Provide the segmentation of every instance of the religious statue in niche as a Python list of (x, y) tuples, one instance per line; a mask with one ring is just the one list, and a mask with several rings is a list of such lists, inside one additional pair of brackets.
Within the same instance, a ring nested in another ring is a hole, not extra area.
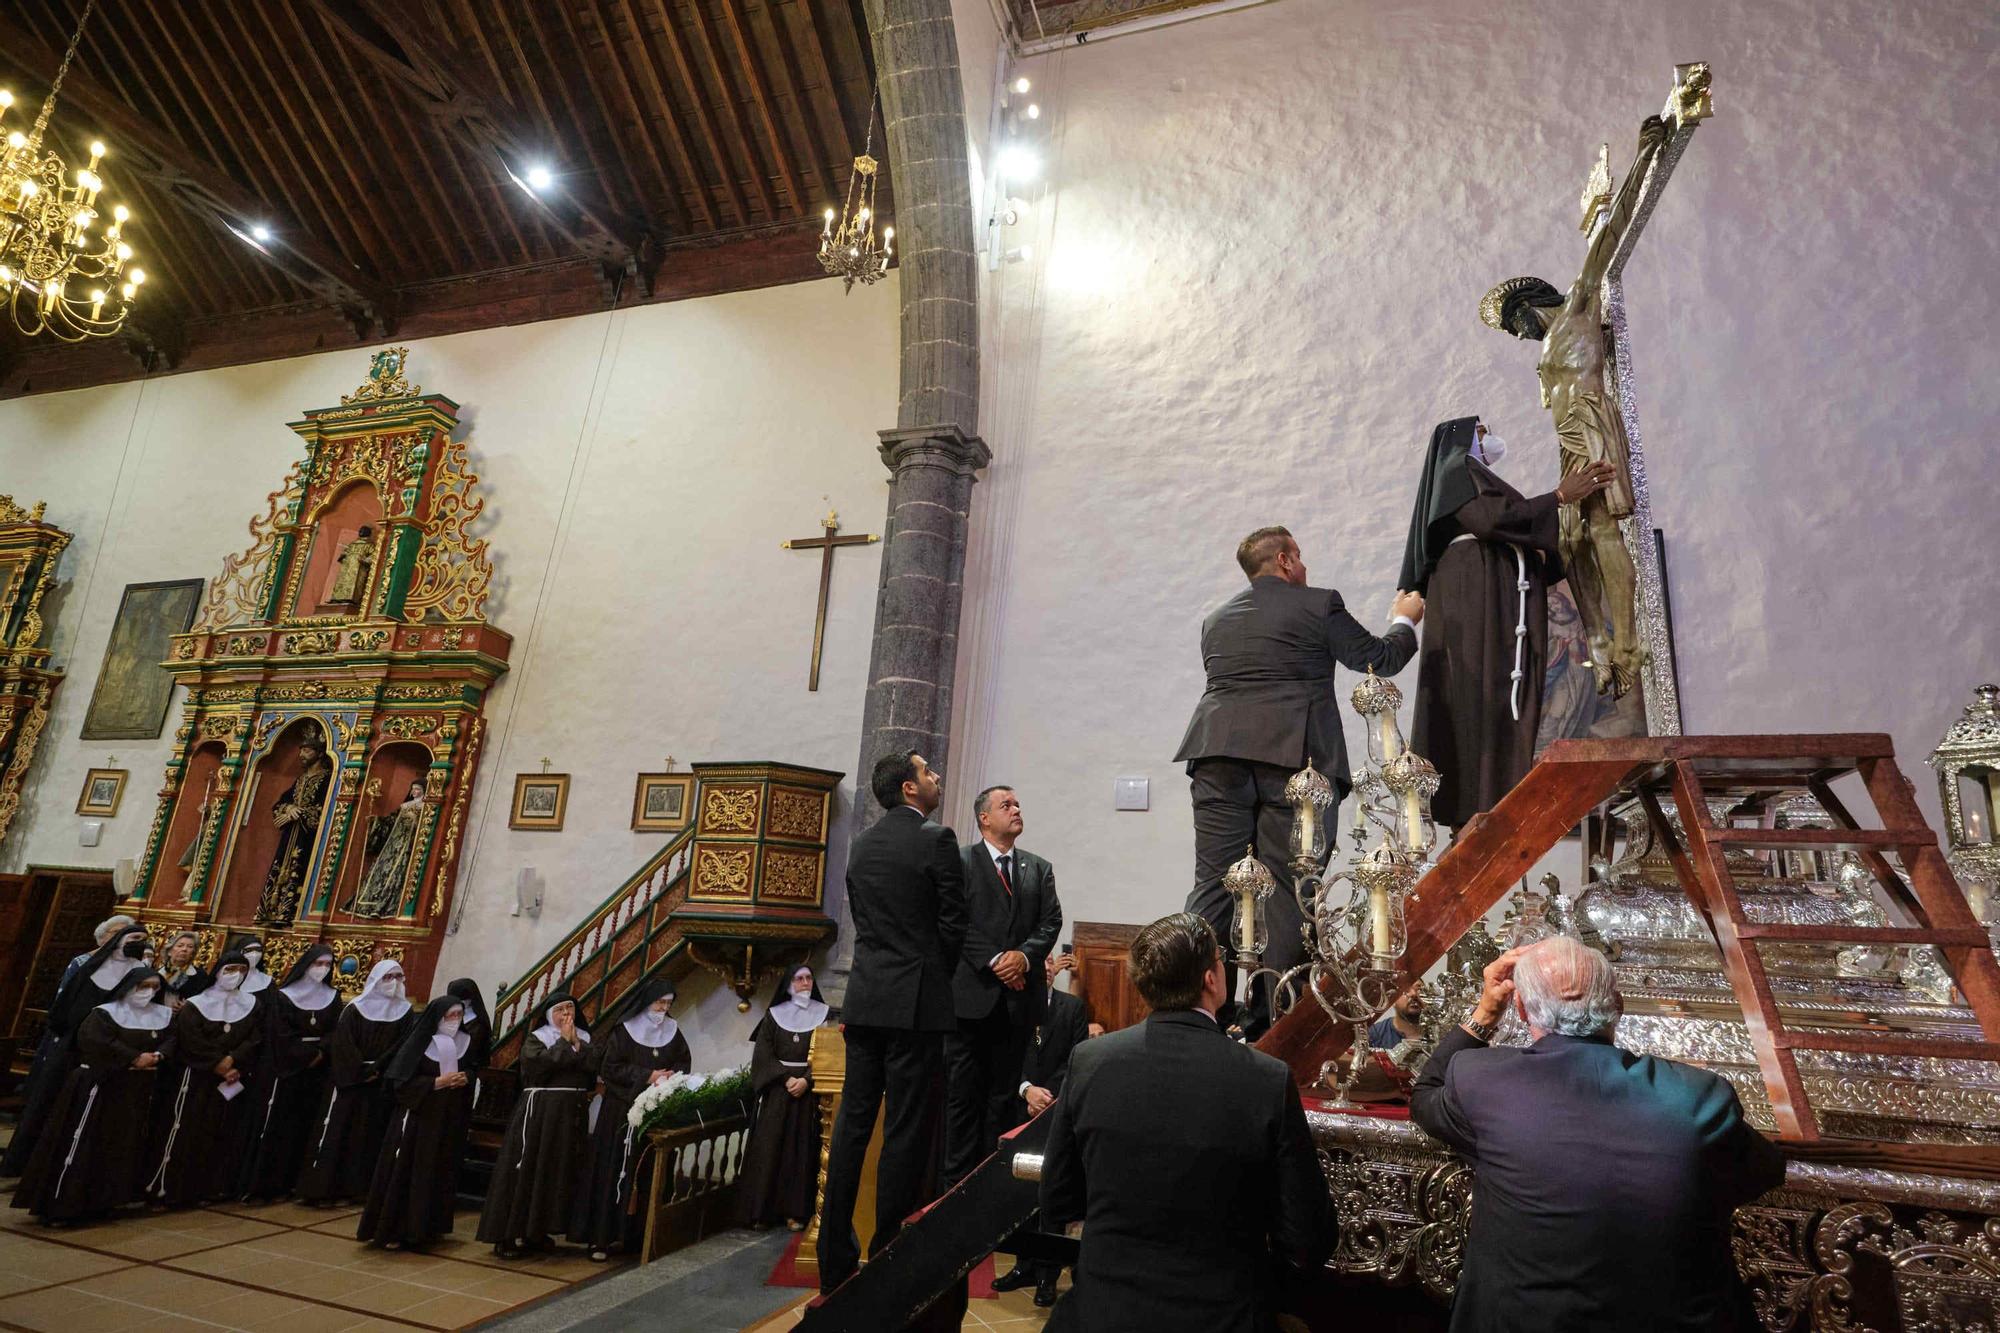
[(296, 779), (279, 797), (272, 811), (273, 822), (281, 833), (254, 919), (255, 924), (287, 927), (298, 913), (314, 839), (329, 792), (333, 770), (321, 735), (312, 732), (299, 741), (300, 770)]
[[(1560, 511), (1560, 545), (1587, 635), (1598, 691), (1621, 698), (1638, 680), (1648, 657), (1638, 634), (1635, 571), (1618, 523), (1636, 512), (1625, 423), (1607, 380), (1607, 331), (1602, 291), (1611, 260), (1632, 220), (1646, 174), (1668, 137), (1666, 124), (1656, 115), (1642, 124), (1638, 152), (1606, 219), (1593, 237), (1583, 267), (1566, 296), (1540, 277), (1516, 277), (1493, 288), (1480, 303), (1481, 319), (1491, 327), (1545, 345), (1537, 365), (1542, 405), (1553, 414), (1564, 478), (1601, 460), (1612, 464), (1618, 474), (1608, 489)], [(1587, 201), (1585, 223), (1593, 222), (1597, 211)], [(1608, 193), (1608, 170), (1601, 178)]]
[(212, 772), (207, 778), (199, 805), (193, 831), (177, 864), (183, 871), (191, 869), (211, 812), (217, 778)]
[(365, 594), (374, 558), (373, 527), (363, 525), (358, 534), (343, 547), (337, 559), (338, 570), (326, 604), (353, 606), (359, 603)]
[(365, 872), (361, 885), (348, 908), (355, 916), (377, 918), (395, 916), (400, 909), (402, 892), (425, 806), (425, 783), (420, 779), (409, 784), (404, 801), (393, 814), (372, 817), (367, 837), (367, 851), (374, 859)]

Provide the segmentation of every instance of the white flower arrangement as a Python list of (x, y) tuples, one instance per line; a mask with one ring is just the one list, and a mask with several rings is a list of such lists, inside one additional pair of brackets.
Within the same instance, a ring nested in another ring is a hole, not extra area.
[(643, 1131), (652, 1124), (685, 1119), (733, 1100), (747, 1100), (750, 1092), (750, 1068), (747, 1064), (709, 1073), (675, 1073), (666, 1079), (649, 1085), (638, 1094), (627, 1114), (628, 1125), (635, 1131)]

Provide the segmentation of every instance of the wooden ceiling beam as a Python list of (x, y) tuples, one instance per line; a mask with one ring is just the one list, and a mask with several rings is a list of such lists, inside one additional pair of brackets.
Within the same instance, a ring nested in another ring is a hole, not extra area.
[(684, 234), (693, 231), (693, 224), (679, 184), (666, 166), (666, 156), (659, 141), (657, 128), (637, 92), (626, 45), (618, 40), (612, 29), (608, 12), (601, 0), (589, 0), (591, 17), (596, 24), (607, 55), (611, 61), (618, 87), (634, 120), (636, 131), (645, 149), (653, 176), (674, 215), (677, 231)]
[(772, 222), (780, 220), (769, 177), (759, 162), (754, 142), (744, 126), (738, 107), (735, 92), (726, 74), (701, 0), (690, 0), (689, 11), (693, 20), (693, 30), (715, 83), (722, 110), (733, 133), (734, 141), (740, 145), (750, 171), (751, 179), (765, 210), (765, 221)]
[(717, 130), (703, 98), (701, 81), (696, 75), (673, 19), (671, 0), (652, 0), (661, 22), (661, 29), (682, 84), (686, 88), (699, 125), (706, 141), (711, 159), (735, 210), (737, 226), (748, 227), (753, 222), (725, 142)]
[[(152, 182), (179, 207), (224, 227), (264, 220), (279, 230), (282, 239), (260, 252), (298, 282), (350, 313), (357, 321), (377, 325), (388, 317), (387, 290), (375, 276), (348, 263), (330, 244), (287, 219), (262, 198), (174, 140), (168, 133), (137, 115), (93, 80), (88, 71), (72, 68), (63, 85), (63, 101), (98, 122), (105, 138), (118, 143), (121, 166)], [(52, 80), (61, 58), (0, 6), (0, 50), (31, 76), (45, 82)]]
[[(528, 262), (543, 257), (543, 249), (548, 247), (548, 230), (535, 214), (527, 215), (536, 239), (531, 243), (516, 216), (514, 201), (507, 197), (508, 185), (494, 169), (494, 164), (483, 157), (473, 163), (489, 187), (502, 224), (513, 241), (518, 262)], [(465, 0), (438, 5), (438, 12), (448, 30), (457, 25), (467, 32), (493, 76), (495, 86), (504, 86), (504, 77), (494, 60), (477, 17), (469, 15)]]
[[(554, 74), (558, 90), (570, 124), (574, 125), (598, 178), (610, 196), (614, 206), (629, 212), (645, 213), (644, 194), (628, 164), (628, 158), (600, 86), (594, 63), (583, 51), (566, 3), (557, 7), (568, 41), (552, 40), (539, 12), (544, 6), (543, 0), (529, 0), (521, 7), (530, 30)], [(580, 83), (587, 85), (598, 123), (612, 153), (611, 162), (600, 156), (597, 140), (583, 109), (584, 99), (575, 91)], [(629, 192), (635, 205), (628, 208), (622, 194)], [(624, 181), (614, 167), (623, 169)]]
[[(389, 0), (311, 0), (314, 7), (345, 42), (398, 85), (418, 97), (428, 113), (455, 138), (477, 151), (492, 154), (512, 173), (536, 158), (540, 136), (517, 109), (496, 94), (479, 91), (488, 85), (475, 64), (438, 33), (421, 6), (401, 6)], [(574, 249), (608, 269), (649, 282), (651, 274), (651, 238), (643, 226), (621, 215), (604, 197), (597, 185), (571, 172), (555, 198), (538, 196)]]
[[(821, 203), (839, 207), (830, 167), (844, 155), (845, 142), (829, 147), (825, 141), (825, 123), (813, 101), (810, 87), (797, 52), (797, 44), (787, 30), (785, 11), (773, 5), (767, 5), (765, 13), (779, 57), (782, 75), (792, 90), (796, 124), (805, 145), (808, 161), (823, 196)], [(812, 211), (801, 207), (802, 215)]]
[(773, 151), (775, 160), (789, 190), (794, 216), (805, 217), (813, 211), (805, 197), (793, 150), (776, 115), (775, 100), (770, 90), (762, 56), (758, 50), (738, 0), (722, 0), (723, 16), (738, 54), (755, 107)]
[(666, 86), (666, 75), (658, 53), (648, 35), (643, 15), (635, 11), (632, 0), (597, 0), (600, 5), (607, 2), (616, 3), (632, 35), (631, 40), (640, 53), (639, 69), (665, 121), (686, 178), (696, 190), (698, 206), (709, 231), (719, 230), (720, 226), (706, 178), (693, 153), (682, 125), (679, 113)]

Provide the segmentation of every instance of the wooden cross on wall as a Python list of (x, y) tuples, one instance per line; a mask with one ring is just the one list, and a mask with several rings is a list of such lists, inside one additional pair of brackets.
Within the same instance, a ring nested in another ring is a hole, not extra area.
[(822, 522), (823, 536), (784, 541), (782, 550), (818, 549), (822, 551), (822, 562), (809, 675), (809, 691), (816, 692), (819, 684), (823, 643), (829, 599), (833, 555), (836, 548), (871, 544), (881, 540), (877, 534), (839, 536), (838, 514), (830, 509)]

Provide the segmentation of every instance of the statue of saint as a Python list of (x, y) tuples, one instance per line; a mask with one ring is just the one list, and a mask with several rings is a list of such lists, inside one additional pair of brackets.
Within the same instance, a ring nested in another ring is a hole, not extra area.
[(326, 600), (329, 605), (355, 606), (365, 594), (375, 552), (371, 526), (363, 525), (355, 537), (343, 547), (337, 559), (338, 571), (331, 591)]
[(1602, 288), (1609, 264), (1631, 222), (1645, 175), (1669, 135), (1660, 117), (1649, 117), (1642, 126), (1637, 156), (1566, 297), (1544, 279), (1517, 277), (1494, 287), (1480, 303), (1481, 319), (1493, 328), (1545, 344), (1538, 365), (1542, 405), (1553, 413), (1564, 478), (1601, 461), (1611, 463), (1617, 474), (1609, 488), (1561, 511), (1559, 536), (1563, 561), (1584, 623), (1599, 693), (1623, 696), (1637, 680), (1648, 656), (1637, 635), (1636, 574), (1618, 524), (1635, 511), (1626, 429), (1608, 376)]
[(394, 916), (400, 908), (403, 888), (425, 807), (425, 783), (419, 779), (409, 784), (405, 801), (391, 814), (371, 818), (366, 847), (375, 858), (369, 866), (349, 910), (356, 916), (377, 918)]
[(296, 780), (279, 796), (271, 815), (281, 835), (253, 921), (256, 925), (289, 926), (299, 909), (314, 839), (331, 786), (332, 768), (323, 739), (315, 733), (299, 741), (301, 768)]

